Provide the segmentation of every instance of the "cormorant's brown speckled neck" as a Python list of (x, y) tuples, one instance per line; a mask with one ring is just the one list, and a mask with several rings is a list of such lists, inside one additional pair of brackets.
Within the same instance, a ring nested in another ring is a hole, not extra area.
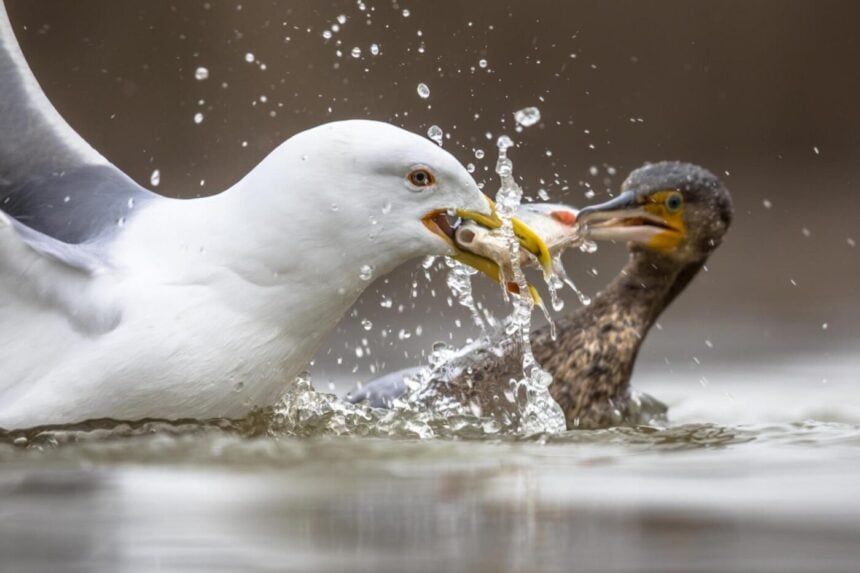
[(629, 382), (639, 349), (647, 333), (662, 312), (687, 285), (704, 264), (704, 260), (685, 264), (669, 256), (634, 247), (627, 264), (617, 277), (595, 297), (591, 305), (581, 308), (557, 321), (557, 339), (552, 341), (548, 327), (533, 333), (532, 344), (536, 360), (554, 376), (551, 392), (566, 414), (568, 427), (592, 427), (619, 423), (628, 417)]

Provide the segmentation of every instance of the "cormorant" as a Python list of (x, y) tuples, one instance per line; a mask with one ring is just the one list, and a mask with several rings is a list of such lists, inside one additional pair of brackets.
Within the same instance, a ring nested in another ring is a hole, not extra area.
[[(568, 428), (585, 428), (646, 422), (640, 398), (632, 393), (629, 384), (639, 348), (658, 317), (696, 275), (720, 243), (732, 220), (731, 195), (716, 176), (700, 166), (678, 162), (659, 162), (634, 170), (623, 183), (621, 194), (607, 202), (580, 210), (576, 223), (588, 239), (629, 241), (629, 261), (617, 276), (589, 304), (556, 320), (557, 338), (552, 337), (548, 326), (531, 333), (531, 345), (535, 359), (554, 378), (549, 390), (564, 412)], [(434, 399), (451, 397), (484, 415), (511, 412), (510, 380), (523, 378), (521, 344), (510, 337), (493, 336), (473, 343), (430, 372), (429, 385), (420, 394)], [(389, 376), (349, 396), (352, 402), (368, 399), (379, 406), (406, 388)], [(655, 413), (653, 404), (648, 415)]]

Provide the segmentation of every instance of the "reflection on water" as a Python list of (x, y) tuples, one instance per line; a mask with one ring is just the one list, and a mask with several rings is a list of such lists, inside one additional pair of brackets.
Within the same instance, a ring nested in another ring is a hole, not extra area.
[[(500, 431), (482, 433), (475, 419), (452, 420), (449, 427), (431, 426), (437, 438), (424, 440), (411, 419), (360, 408), (336, 415), (324, 409), (297, 418), (295, 412), (261, 413), (241, 421), (111, 424), (0, 435), (0, 556), (3, 571), (85, 570), (90, 571), (286, 570), (299, 571), (531, 571), (535, 570), (684, 571), (855, 571), (860, 543), (860, 420), (856, 368), (842, 360), (843, 376), (830, 372), (827, 387), (815, 393), (801, 376), (769, 377), (748, 367), (745, 378), (727, 367), (725, 380), (713, 375), (707, 388), (677, 380), (640, 378), (648, 391), (671, 402), (674, 424), (662, 428), (642, 426), (525, 437)], [(832, 356), (821, 369), (834, 368)], [(828, 416), (821, 405), (835, 405)], [(386, 432), (369, 430), (377, 422)]]

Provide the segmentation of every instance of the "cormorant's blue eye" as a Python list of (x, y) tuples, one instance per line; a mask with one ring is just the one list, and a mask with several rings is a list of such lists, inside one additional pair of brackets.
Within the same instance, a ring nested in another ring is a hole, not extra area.
[(680, 194), (674, 194), (669, 196), (666, 200), (666, 205), (669, 210), (673, 212), (679, 210), (682, 204), (683, 200)]

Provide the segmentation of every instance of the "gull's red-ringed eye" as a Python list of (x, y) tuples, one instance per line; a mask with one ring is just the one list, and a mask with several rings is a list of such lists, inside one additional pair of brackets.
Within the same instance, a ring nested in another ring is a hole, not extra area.
[(408, 175), (408, 179), (411, 184), (417, 187), (427, 187), (433, 185), (435, 182), (435, 178), (429, 170), (425, 168), (418, 168), (411, 171)]

